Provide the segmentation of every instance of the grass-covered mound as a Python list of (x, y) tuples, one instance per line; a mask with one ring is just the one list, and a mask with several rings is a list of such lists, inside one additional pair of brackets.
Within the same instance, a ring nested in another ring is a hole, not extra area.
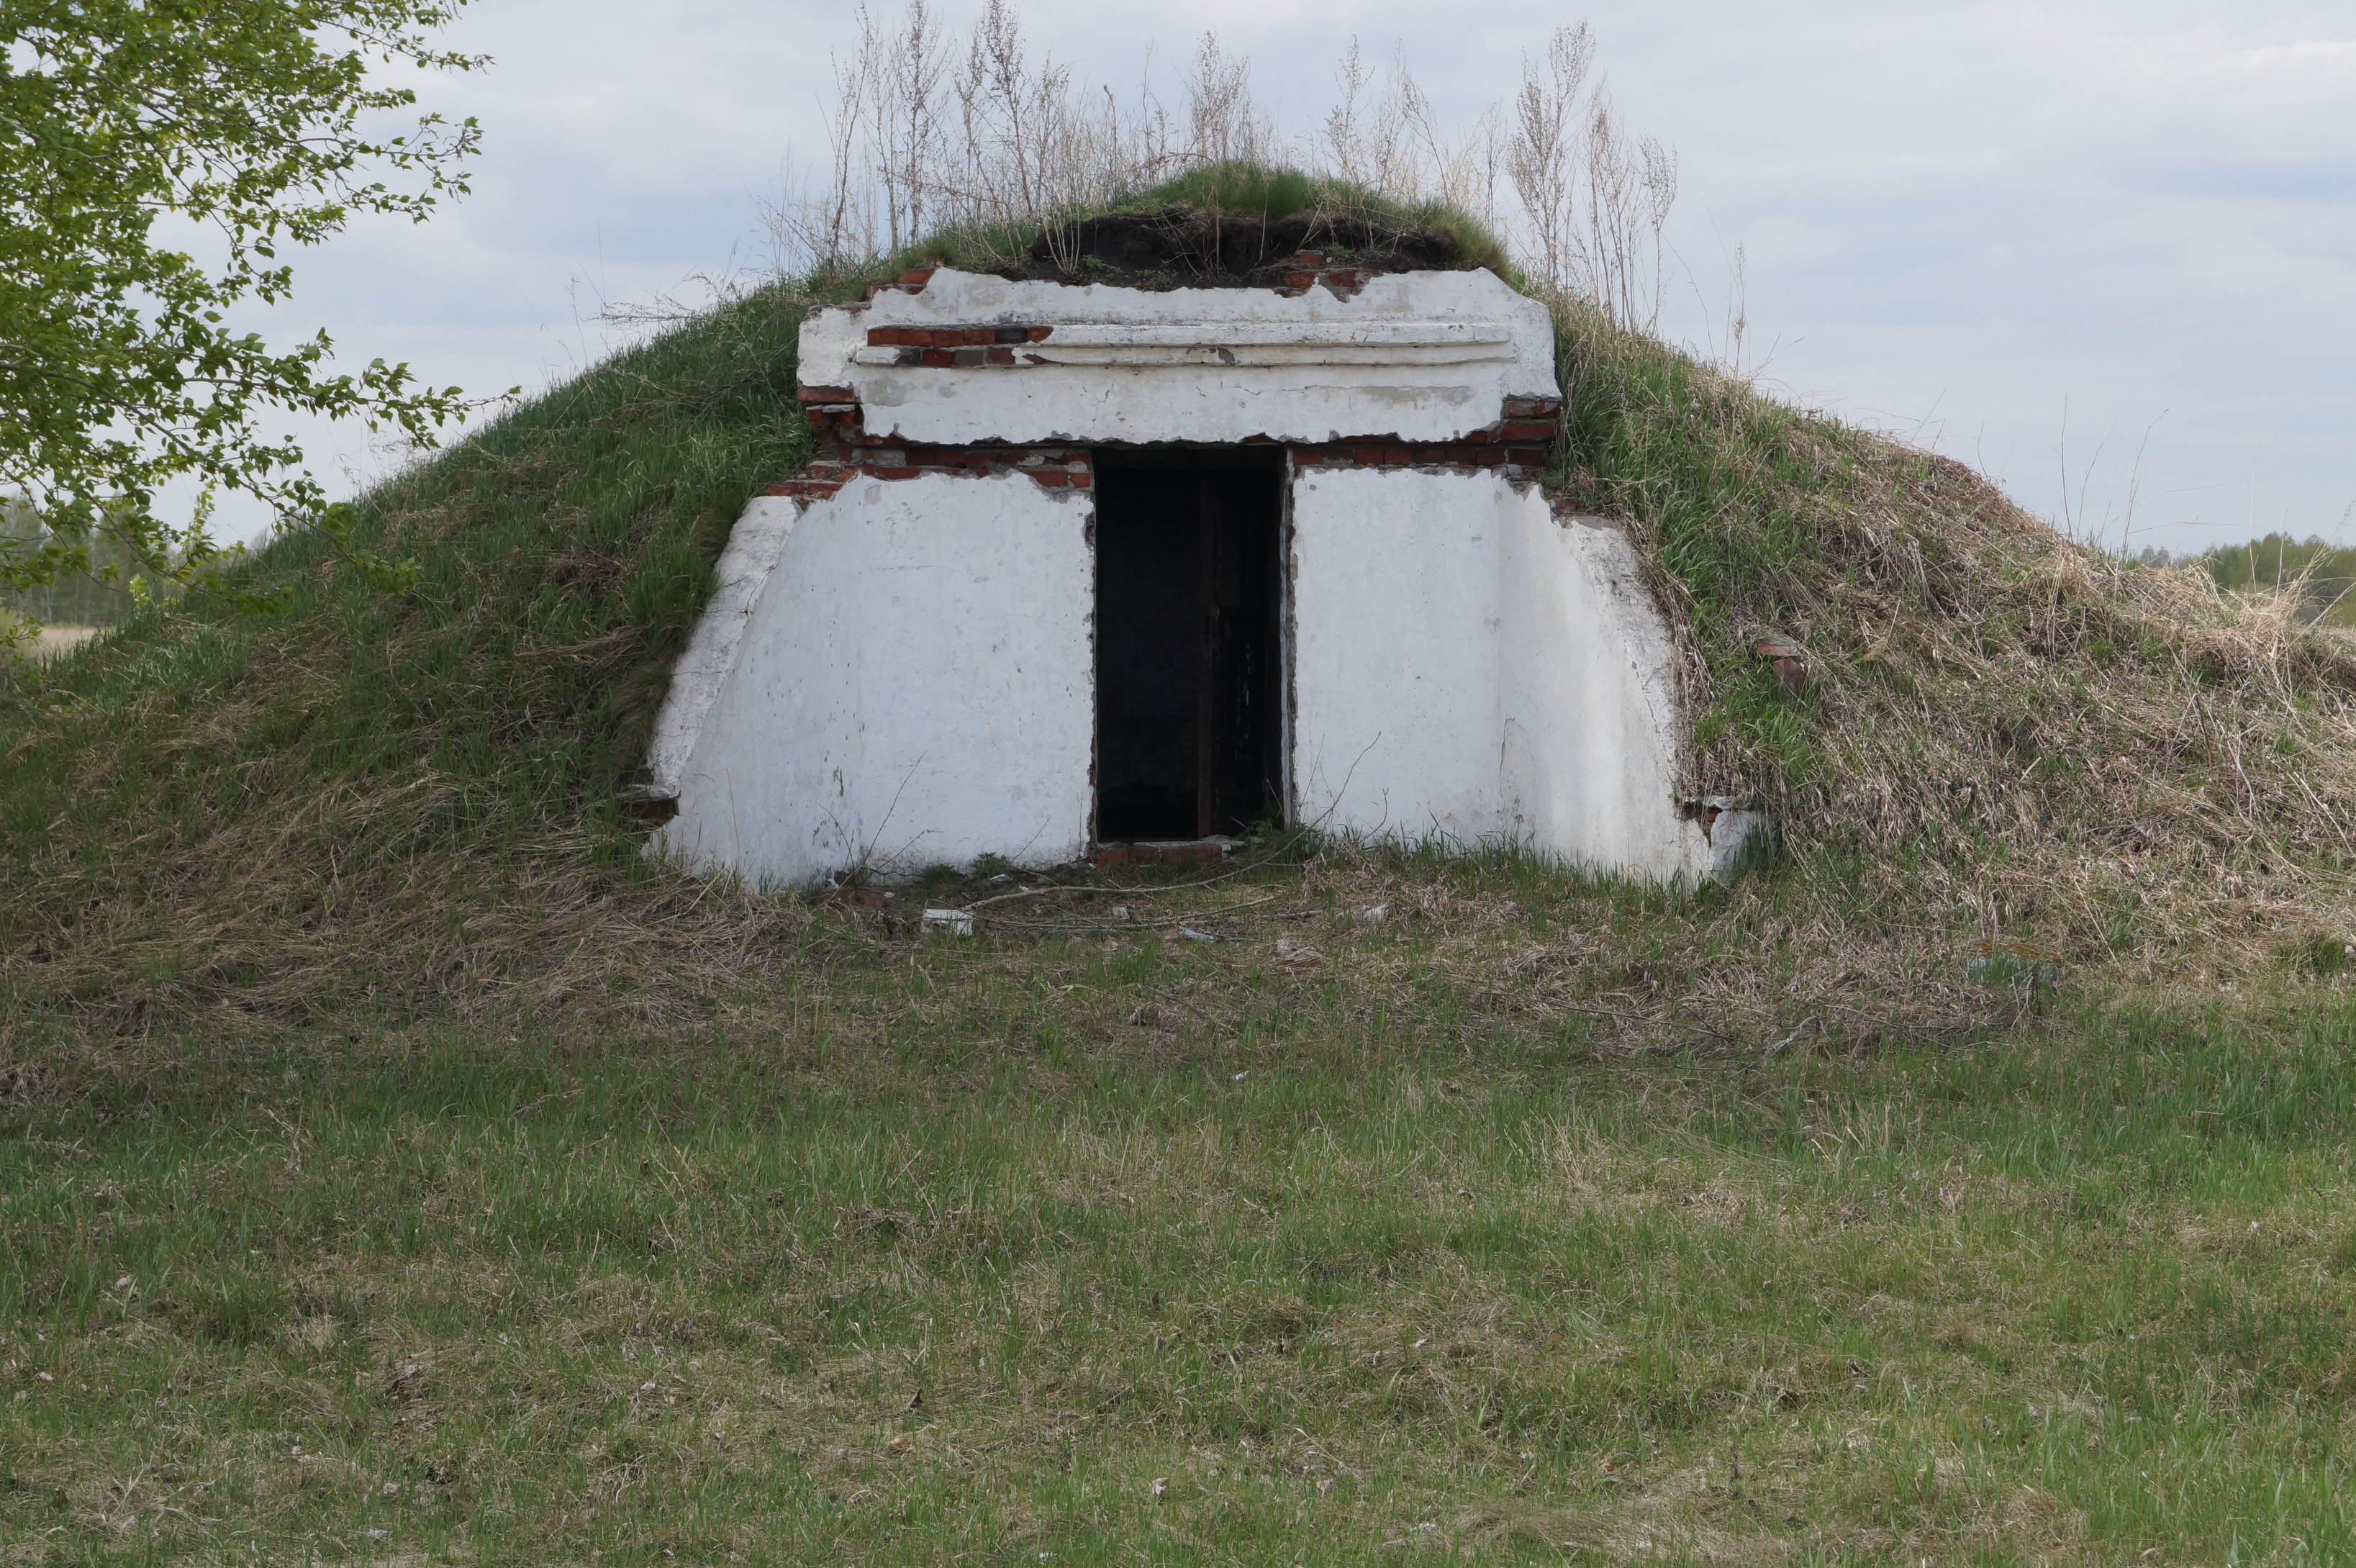
[[(2124, 563), (2062, 538), (1962, 465), (1783, 404), (1655, 340), (1616, 328), (1573, 302), (1558, 302), (1558, 367), (1568, 401), (1562, 485), (1589, 508), (1629, 520), (1688, 637), (1697, 733), (1692, 792), (1758, 793), (1774, 813), (1799, 875), (1828, 894), (1808, 941), (1843, 949), (1848, 964), (1963, 936), (2072, 962), (2115, 961), (2149, 977), (2280, 963), (2334, 972), (2356, 955), (2356, 639), (2306, 624), (2294, 596), (2222, 594), (2206, 571)], [(1798, 640), (1811, 677), (1796, 700), (1752, 650), (1762, 634)]]
[[(1695, 788), (1761, 789), (1784, 818), (1786, 852), (1732, 888), (1657, 891), (1590, 882), (1522, 858), (1300, 845), (1140, 888), (1058, 869), (1030, 897), (937, 883), (932, 900), (993, 898), (972, 941), (918, 938), (885, 907), (753, 896), (647, 865), (616, 804), (724, 532), (748, 496), (804, 457), (791, 392), (797, 302), (784, 290), (744, 300), (594, 371), (364, 499), (367, 542), (421, 564), (413, 595), (369, 590), (314, 539), (282, 541), (252, 568), (294, 603), (257, 619), (177, 605), (0, 701), (0, 1555), (13, 1564), (318, 1560), (432, 1563), (1040, 1561), (2342, 1562), (2356, 1551), (2345, 1464), (2356, 1258), (2351, 1008), (2337, 982), (2283, 981), (2287, 996), (2070, 995), (2177, 954), (2266, 973), (2338, 886), (2348, 671), (2338, 644), (2190, 575), (2123, 569), (2060, 542), (1964, 471), (1766, 401), (1665, 349), (1565, 312), (1566, 488), (1632, 526), (1685, 635), (1701, 725)], [(1747, 651), (1765, 627), (1803, 642), (1815, 679), (1795, 700)]]
[[(366, 533), (423, 568), (415, 592), (391, 596), (349, 576), (316, 536), (284, 537), (262, 553), (251, 578), (296, 590), (283, 614), (236, 617), (196, 600), (148, 614), (57, 672), (20, 676), (0, 696), (0, 1043), (60, 1022), (98, 1036), (217, 1021), (284, 1023), (451, 1007), (520, 1016), (595, 998), (594, 1012), (671, 994), (713, 961), (756, 968), (772, 905), (744, 903), (642, 869), (614, 801), (638, 762), (670, 662), (709, 588), (710, 564), (748, 498), (807, 456), (793, 391), (798, 304), (772, 292), (739, 302), (554, 389), (362, 499)], [(732, 946), (723, 961), (697, 944), (717, 925)]]
[[(363, 499), (363, 536), (423, 567), (415, 592), (391, 597), (348, 576), (318, 541), (296, 535), (262, 552), (252, 575), (297, 590), (283, 614), (239, 619), (193, 602), (154, 612), (59, 672), (16, 679), (0, 697), (1, 1040), (58, 1030), (92, 1039), (225, 1015), (252, 1026), (448, 1015), (664, 1028), (767, 1006), (759, 994), (808, 908), (686, 881), (637, 858), (638, 831), (616, 809), (726, 531), (746, 499), (807, 456), (793, 399), (795, 336), (807, 294), (775, 286), (594, 368)], [(1697, 1007), (1771, 1039), (1805, 1017), (1856, 1036), (1964, 1028), (2020, 999), (1989, 980), (2336, 972), (2347, 960), (2356, 659), (2276, 600), (2222, 596), (2203, 573), (2125, 566), (2061, 540), (1963, 467), (1783, 404), (1572, 302), (1557, 301), (1566, 434), (1556, 486), (1633, 528), (1685, 641), (1697, 728), (1690, 792), (1762, 796), (1782, 824), (1783, 855), (1668, 927), (1611, 934), (1653, 977), (1597, 1015), (1646, 1018)], [(1345, 210), (1333, 194), (1228, 176), (1225, 223)], [(1494, 241), (1459, 219), (1359, 200), (1394, 230), (1454, 233), (1458, 262), (1494, 253)], [(1751, 650), (1770, 630), (1804, 646), (1812, 680), (1794, 698)], [(1205, 190), (1162, 188), (1122, 210), (1203, 209)], [(839, 298), (866, 280), (835, 275), (820, 292)]]

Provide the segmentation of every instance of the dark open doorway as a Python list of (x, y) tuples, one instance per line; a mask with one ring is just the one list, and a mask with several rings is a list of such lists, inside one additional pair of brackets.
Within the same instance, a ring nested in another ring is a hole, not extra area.
[(1105, 450), (1096, 456), (1097, 837), (1101, 841), (1188, 838), (1234, 832), (1281, 811), (1281, 454), (1275, 449)]

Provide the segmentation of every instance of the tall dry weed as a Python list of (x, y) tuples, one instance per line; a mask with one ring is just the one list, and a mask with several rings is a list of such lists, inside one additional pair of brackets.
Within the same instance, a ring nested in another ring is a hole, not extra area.
[(1255, 95), (1250, 61), (1204, 32), (1181, 71), (1182, 104), (1165, 104), (1154, 88), (1151, 58), (1130, 93), (1083, 81), (1050, 51), (1034, 54), (1012, 0), (993, 0), (962, 38), (945, 29), (926, 0), (911, 0), (896, 24), (861, 7), (857, 46), (836, 64), (827, 163), (819, 184), (771, 205), (766, 213), (779, 271), (790, 276), (851, 271), (927, 242), (948, 242), (1003, 263), (1038, 236), (1060, 262), (1073, 216), (1133, 199), (1194, 170), (1286, 168), (1307, 176), (1311, 205), (1344, 213), (1371, 195), (1407, 207), (1443, 206), (1490, 230), (1505, 230), (1540, 285), (1589, 296), (1623, 325), (1644, 328), (1658, 319), (1665, 279), (1662, 231), (1677, 190), (1676, 156), (1660, 142), (1629, 131), (1593, 66), (1596, 41), (1585, 25), (1555, 29), (1537, 60), (1526, 60), (1516, 96), (1451, 129), (1399, 55), (1387, 72), (1372, 69), (1355, 38), (1336, 69), (1337, 101), (1306, 134), (1289, 137)]

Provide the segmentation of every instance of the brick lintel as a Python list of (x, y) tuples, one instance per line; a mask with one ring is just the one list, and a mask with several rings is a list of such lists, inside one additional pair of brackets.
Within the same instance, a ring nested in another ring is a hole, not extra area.
[[(808, 498), (830, 494), (854, 475), (895, 480), (929, 474), (974, 476), (1022, 471), (1047, 489), (1091, 489), (1094, 473), (1088, 446), (1062, 443), (948, 446), (916, 444), (867, 432), (853, 388), (818, 386), (798, 389), (805, 419), (818, 438), (818, 450), (809, 473), (774, 488), (771, 493)], [(1294, 468), (1367, 467), (1493, 469), (1513, 474), (1543, 472), (1549, 465), (1562, 403), (1553, 398), (1506, 398), (1497, 422), (1451, 441), (1404, 442), (1390, 436), (1320, 443), (1280, 443), (1264, 435), (1248, 438), (1239, 445), (1284, 446)], [(953, 350), (922, 349), (928, 357), (1002, 355), (1012, 349), (979, 344)]]

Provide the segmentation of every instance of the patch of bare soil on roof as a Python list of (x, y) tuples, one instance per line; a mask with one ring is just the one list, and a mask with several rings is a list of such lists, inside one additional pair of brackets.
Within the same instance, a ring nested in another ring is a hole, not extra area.
[(1022, 256), (1003, 265), (980, 269), (1012, 278), (1147, 288), (1281, 286), (1296, 255), (1309, 250), (1356, 267), (1383, 272), (1445, 270), (1463, 264), (1459, 240), (1435, 228), (1399, 225), (1368, 215), (1306, 212), (1274, 219), (1216, 213), (1182, 204), (1150, 211), (1108, 213), (1048, 228)]

